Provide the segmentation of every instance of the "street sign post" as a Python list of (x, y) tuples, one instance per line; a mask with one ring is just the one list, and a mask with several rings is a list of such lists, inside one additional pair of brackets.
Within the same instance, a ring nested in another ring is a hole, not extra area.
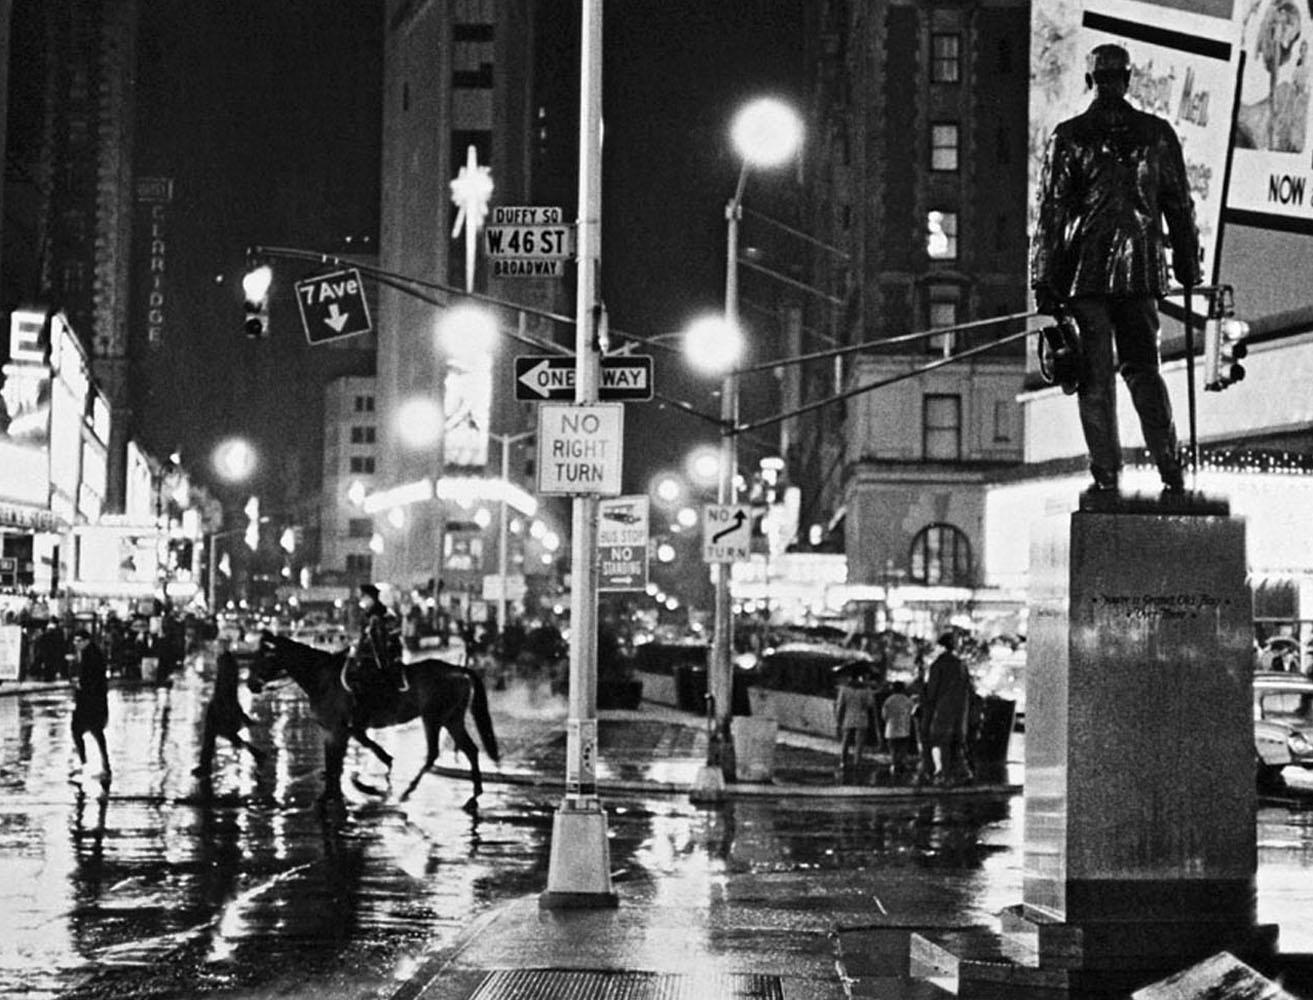
[(704, 506), (703, 531), (703, 559), (709, 563), (747, 562), (750, 554), (751, 524), (750, 509), (748, 505), (739, 504), (709, 505)]
[(490, 259), (492, 277), (559, 277), (564, 275), (565, 262), (574, 256), (573, 227), (565, 223), (563, 211), (558, 207), (532, 206), (495, 206), (491, 210), (492, 220), (484, 229), (485, 250)]
[[(521, 356), (515, 358), (515, 399), (521, 401), (569, 400), (575, 397), (575, 362), (573, 356), (561, 355)], [(601, 358), (601, 381), (598, 397), (603, 401), (650, 401), (653, 397), (653, 360), (651, 356), (637, 355), (615, 355)]]
[(309, 343), (316, 344), (369, 332), (372, 328), (363, 286), (358, 270), (350, 268), (297, 281), (294, 286), (304, 330)]
[(617, 403), (599, 403), (584, 405), (545, 403), (538, 408), (537, 465), (538, 492), (545, 494), (579, 496), (618, 496), (621, 492), (624, 405)]
[(598, 545), (600, 557), (599, 591), (644, 591), (648, 580), (649, 502), (645, 495), (628, 495), (599, 501)]

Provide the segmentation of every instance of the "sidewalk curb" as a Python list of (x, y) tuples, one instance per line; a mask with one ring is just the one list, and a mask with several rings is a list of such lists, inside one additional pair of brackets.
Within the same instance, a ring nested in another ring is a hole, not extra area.
[[(900, 786), (805, 785), (736, 782), (725, 784), (726, 799), (778, 798), (785, 797), (812, 798), (874, 799), (929, 798), (985, 796), (1010, 796), (1022, 793), (1021, 785), (976, 785), (947, 788)], [(669, 782), (598, 779), (597, 785), (598, 793), (625, 793), (683, 795), (690, 794), (691, 786)], [(555, 778), (524, 772), (503, 772), (480, 770), (484, 783), (505, 784), (549, 790), (564, 790), (565, 777)], [(444, 777), (470, 780), (469, 769), (435, 764), (428, 772)]]
[(505, 900), (495, 904), (475, 918), (456, 938), (450, 945), (439, 949), (421, 962), (417, 968), (392, 992), (386, 995), (385, 1000), (415, 1000), (446, 972), (480, 935), (505, 915), (515, 904), (528, 897), (528, 895)]

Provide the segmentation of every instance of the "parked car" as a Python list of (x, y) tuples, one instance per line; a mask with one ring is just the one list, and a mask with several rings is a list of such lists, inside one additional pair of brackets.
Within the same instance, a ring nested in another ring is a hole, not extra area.
[(1280, 789), (1284, 784), (1282, 773), (1286, 767), (1294, 765), (1313, 770), (1313, 679), (1294, 673), (1275, 671), (1256, 671), (1253, 683), (1253, 711), (1255, 734), (1257, 775), (1260, 789)]

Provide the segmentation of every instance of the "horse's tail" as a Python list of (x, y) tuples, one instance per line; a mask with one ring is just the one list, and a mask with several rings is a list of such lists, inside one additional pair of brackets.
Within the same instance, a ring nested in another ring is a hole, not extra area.
[(473, 693), (472, 711), (480, 739), (489, 758), (496, 763), (499, 759), (499, 749), (491, 718), (485, 685), (479, 673), (467, 667), (458, 667), (470, 680)]

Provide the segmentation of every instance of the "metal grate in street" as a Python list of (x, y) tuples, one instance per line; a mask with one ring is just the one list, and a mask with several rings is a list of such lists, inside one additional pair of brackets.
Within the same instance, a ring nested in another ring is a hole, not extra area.
[(663, 973), (640, 971), (535, 969), (492, 971), (471, 996), (469, 1000), (784, 1000), (779, 977), (770, 975), (711, 972), (704, 974)]

